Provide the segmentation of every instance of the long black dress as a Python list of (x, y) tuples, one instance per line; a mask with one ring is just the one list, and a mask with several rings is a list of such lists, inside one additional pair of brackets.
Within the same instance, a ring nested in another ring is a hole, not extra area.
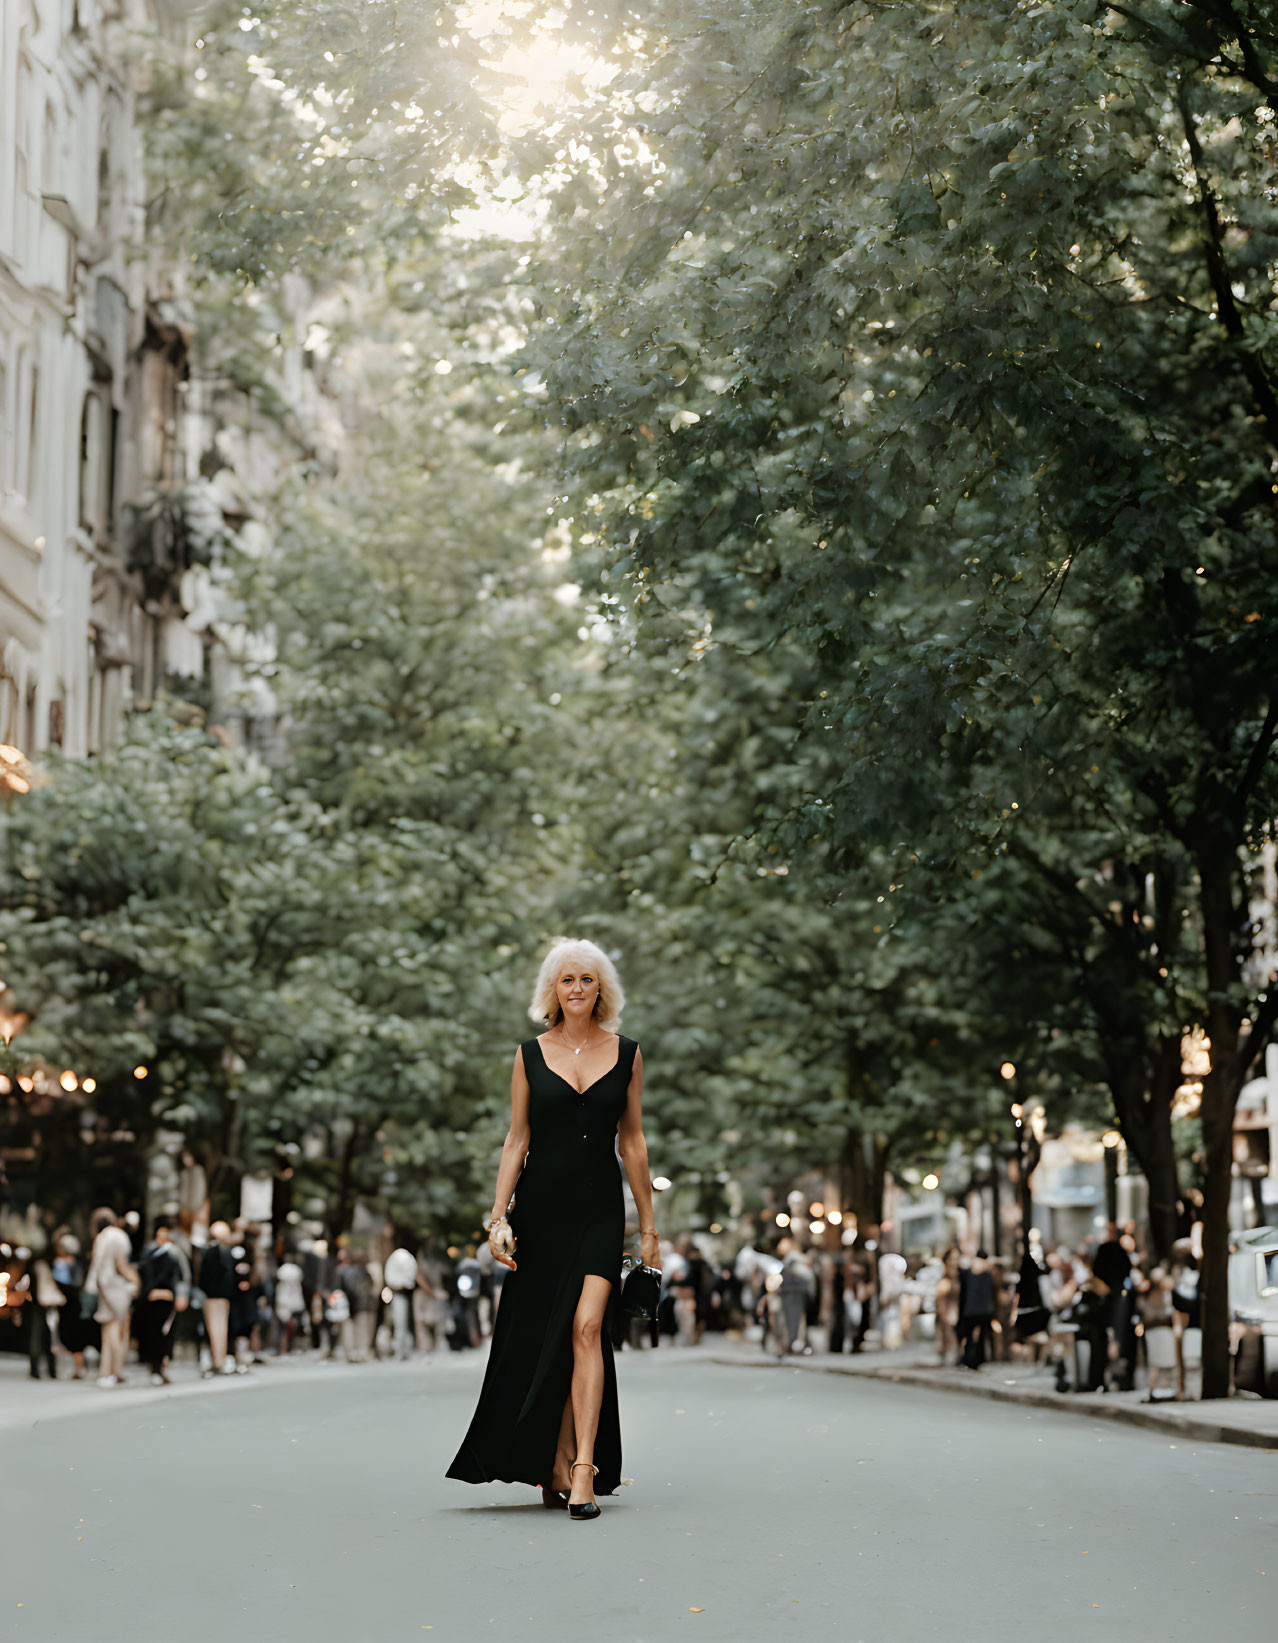
[[(499, 1480), (549, 1486), (564, 1408), (570, 1394), (573, 1365), (572, 1324), (585, 1276), (599, 1275), (614, 1285), (611, 1306), (619, 1289), (624, 1229), (623, 1191), (615, 1144), (638, 1046), (619, 1034), (617, 1064), (581, 1092), (548, 1067), (537, 1038), (520, 1045), (530, 1093), (530, 1145), (509, 1218), (516, 1240), (516, 1269), (505, 1276), (484, 1380), (471, 1426), (447, 1476), (474, 1483)], [(615, 1371), (607, 1323), (601, 1332), (604, 1386), (594, 1452), (596, 1493), (615, 1493), (621, 1477), (621, 1446)]]

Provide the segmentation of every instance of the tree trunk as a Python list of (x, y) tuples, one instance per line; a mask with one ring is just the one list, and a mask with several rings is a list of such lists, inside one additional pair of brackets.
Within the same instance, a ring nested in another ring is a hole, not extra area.
[(361, 1136), (361, 1129), (358, 1123), (353, 1122), (342, 1151), (337, 1192), (332, 1211), (329, 1230), (331, 1243), (335, 1246), (337, 1240), (348, 1228), (353, 1212), (355, 1191), (354, 1174), (354, 1164)]
[(1146, 1069), (1131, 1061), (1119, 1072), (1111, 1065), (1110, 1088), (1116, 1116), (1125, 1141), (1149, 1185), (1148, 1217), (1150, 1238), (1156, 1258), (1166, 1260), (1183, 1227), (1179, 1177), (1172, 1132), (1172, 1106), (1181, 1075), (1181, 1050), (1179, 1038), (1160, 1037), (1156, 1046), (1152, 1076), (1145, 1077)]
[(865, 1237), (868, 1228), (881, 1228), (886, 1174), (889, 1151), (888, 1141), (882, 1136), (866, 1135), (863, 1131), (853, 1128), (846, 1133), (841, 1162), (841, 1175), (847, 1186), (848, 1204), (856, 1216), (859, 1233)]
[[(1208, 1118), (1206, 1090), (1204, 1094), (1203, 1129), (1205, 1159), (1201, 1277), (1203, 1354), (1202, 1398), (1228, 1397), (1230, 1388), (1229, 1319), (1228, 1291), (1229, 1209), (1232, 1185), (1232, 1129), (1233, 1103), (1219, 1089), (1212, 1098), (1213, 1116)], [(1213, 1034), (1212, 1050), (1214, 1058), (1217, 1044)]]

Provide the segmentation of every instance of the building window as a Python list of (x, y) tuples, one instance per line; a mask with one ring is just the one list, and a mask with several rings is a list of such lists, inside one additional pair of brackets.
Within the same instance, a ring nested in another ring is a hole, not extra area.
[(80, 441), (79, 519), (82, 527), (96, 533), (102, 530), (102, 509), (104, 486), (104, 448), (103, 405), (99, 395), (91, 391), (85, 395), (82, 410)]

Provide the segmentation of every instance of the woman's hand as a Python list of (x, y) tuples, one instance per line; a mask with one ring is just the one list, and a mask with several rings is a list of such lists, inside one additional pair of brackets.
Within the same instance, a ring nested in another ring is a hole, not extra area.
[(518, 1270), (514, 1257), (516, 1245), (513, 1232), (508, 1222), (504, 1218), (491, 1223), (488, 1234), (488, 1244), (490, 1251), (497, 1262), (513, 1271)]
[(658, 1271), (662, 1270), (662, 1261), (659, 1238), (657, 1233), (655, 1229), (641, 1233), (641, 1257), (644, 1264)]

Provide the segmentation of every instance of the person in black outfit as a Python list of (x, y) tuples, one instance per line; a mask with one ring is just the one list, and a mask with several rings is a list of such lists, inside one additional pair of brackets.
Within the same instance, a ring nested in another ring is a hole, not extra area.
[(979, 1370), (990, 1350), (992, 1343), (992, 1323), (995, 1315), (997, 1298), (993, 1275), (990, 1270), (987, 1252), (982, 1249), (977, 1252), (970, 1269), (959, 1271), (959, 1319), (958, 1332), (962, 1348), (961, 1361), (968, 1369)]
[(1106, 1238), (1097, 1248), (1091, 1264), (1094, 1276), (1109, 1290), (1109, 1299), (1103, 1315), (1103, 1323), (1106, 1335), (1105, 1355), (1108, 1360), (1111, 1339), (1120, 1345), (1124, 1323), (1130, 1323), (1132, 1315), (1131, 1300), (1128, 1291), (1133, 1265), (1132, 1257), (1120, 1241), (1118, 1224), (1112, 1220), (1107, 1223)]
[(1124, 1289), (1131, 1272), (1133, 1263), (1131, 1256), (1120, 1241), (1117, 1223), (1111, 1220), (1107, 1224), (1106, 1238), (1097, 1248), (1091, 1265), (1094, 1275), (1116, 1296)]
[(655, 1273), (661, 1266), (661, 1248), (652, 1215), (652, 1184), (641, 1119), (642, 1060), (638, 1044), (618, 1032), (623, 995), (610, 957), (591, 942), (556, 943), (544, 960), (530, 1014), (547, 1029), (519, 1046), (512, 1071), (512, 1117), (500, 1164), (488, 1237), (493, 1257), (508, 1268), (477, 1411), (448, 1475), (478, 1485), (500, 1478), (543, 1486), (543, 1505), (566, 1508), (574, 1520), (594, 1520), (600, 1515), (594, 1492), (613, 1494), (621, 1483), (621, 1440), (614, 1359), (605, 1316), (619, 1289), (626, 1216), (618, 1158), (629, 1180), (639, 1223), (642, 1259)]
[(187, 1307), (190, 1291), (190, 1271), (184, 1252), (172, 1239), (171, 1222), (163, 1215), (154, 1221), (152, 1242), (145, 1248), (139, 1262), (140, 1286), (134, 1321), (142, 1359), (150, 1366), (153, 1384), (168, 1383), (166, 1366), (171, 1355), (173, 1326), (177, 1315)]
[(202, 1252), (199, 1265), (199, 1284), (204, 1296), (204, 1319), (212, 1366), (203, 1373), (235, 1373), (235, 1366), (226, 1357), (230, 1304), (238, 1290), (236, 1260), (231, 1250), (231, 1229), (223, 1220), (210, 1227), (210, 1241)]

